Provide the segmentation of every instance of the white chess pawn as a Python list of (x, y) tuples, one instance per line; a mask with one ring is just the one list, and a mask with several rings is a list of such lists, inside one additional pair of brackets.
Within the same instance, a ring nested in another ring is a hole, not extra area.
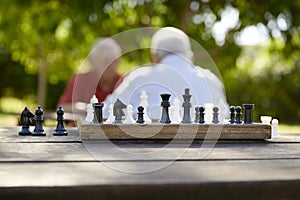
[(145, 124), (151, 124), (152, 122), (152, 121), (148, 115), (148, 111), (147, 113), (148, 107), (148, 95), (147, 95), (145, 90), (144, 89), (141, 93), (140, 98), (140, 105), (144, 107), (144, 118)]
[(173, 106), (170, 107), (170, 119), (172, 124), (177, 124), (181, 123), (180, 108), (180, 100), (177, 98), (176, 97), (173, 101)]
[(93, 95), (91, 99), (90, 98), (90, 103), (93, 104), (94, 103), (98, 103), (98, 99), (97, 99), (96, 95)]
[(87, 114), (84, 120), (85, 123), (91, 124), (93, 121), (94, 116), (94, 112), (93, 103), (98, 103), (98, 100), (94, 94), (90, 100), (90, 102), (87, 106), (86, 111)]
[(127, 109), (126, 116), (123, 122), (125, 124), (135, 124), (136, 122), (133, 117), (133, 106), (129, 104), (128, 106), (127, 104)]
[(273, 119), (272, 122), (272, 137), (274, 137), (278, 136), (278, 126), (279, 122), (278, 119)]
[(214, 104), (210, 103), (206, 103), (204, 104), (205, 112), (205, 117), (204, 115), (205, 119), (205, 122), (208, 124), (212, 123), (213, 115), (213, 110)]
[(225, 121), (226, 110), (226, 106), (223, 100), (224, 99), (220, 99), (218, 104), (219, 112), (219, 123), (223, 124)]
[(115, 119), (113, 114), (113, 110), (114, 104), (110, 104), (109, 106), (109, 110), (108, 113), (109, 111), (109, 116), (105, 122), (107, 124), (112, 124)]

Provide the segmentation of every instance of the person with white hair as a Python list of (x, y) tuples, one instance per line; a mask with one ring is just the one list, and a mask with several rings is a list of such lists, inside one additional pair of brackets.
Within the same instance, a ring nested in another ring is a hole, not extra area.
[(140, 96), (142, 91), (146, 91), (148, 98), (148, 108), (147, 113), (151, 119), (159, 119), (162, 111), (161, 106), (161, 99), (160, 94), (165, 93), (171, 94), (170, 102), (172, 104), (175, 98), (176, 98), (183, 102), (182, 96), (186, 88), (189, 88), (192, 95), (191, 102), (193, 106), (204, 106), (205, 103), (212, 103), (216, 105), (223, 101), (226, 106), (227, 103), (224, 91), (223, 85), (219, 79), (211, 72), (209, 70), (194, 66), (193, 61), (193, 55), (189, 38), (184, 32), (176, 28), (170, 27), (160, 28), (152, 37), (150, 53), (154, 65), (150, 67), (148, 66), (140, 67), (130, 72), (127, 76), (123, 78), (122, 83), (115, 89), (113, 93), (106, 98), (105, 102), (104, 116), (106, 117), (108, 105), (112, 104), (116, 99), (120, 99), (124, 104), (130, 104), (136, 109), (140, 103)]
[(74, 113), (79, 114), (85, 114), (87, 104), (90, 103), (90, 99), (95, 95), (99, 102), (104, 101), (107, 95), (112, 93), (115, 87), (120, 81), (122, 76), (117, 73), (117, 69), (119, 62), (119, 58), (121, 54), (121, 49), (118, 43), (114, 40), (110, 38), (102, 38), (97, 40), (96, 40), (92, 47), (91, 51), (88, 57), (90, 68), (88, 72), (84, 73), (79, 73), (75, 74), (70, 78), (68, 83), (57, 104), (58, 106), (62, 106), (66, 112)]

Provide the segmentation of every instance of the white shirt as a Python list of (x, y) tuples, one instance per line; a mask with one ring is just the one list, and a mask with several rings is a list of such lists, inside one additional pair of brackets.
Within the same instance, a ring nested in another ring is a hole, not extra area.
[[(171, 105), (176, 96), (183, 104), (183, 95), (186, 87), (190, 89), (192, 107), (199, 106), (204, 106), (205, 103), (212, 103), (217, 106), (221, 99), (227, 106), (227, 103), (222, 83), (212, 72), (207, 69), (196, 67), (189, 61), (181, 55), (170, 54), (163, 58), (159, 64), (148, 67), (141, 67), (134, 70), (127, 75), (113, 93), (107, 97), (104, 103), (104, 117), (107, 117), (109, 105), (114, 103), (118, 97), (123, 103), (132, 105), (136, 114), (137, 108), (140, 104), (140, 97), (142, 90), (145, 90), (148, 96), (148, 114), (151, 119), (160, 119), (162, 110), (161, 105), (161, 99), (160, 94), (165, 93), (171, 94), (170, 101)], [(194, 108), (190, 110), (194, 113)]]

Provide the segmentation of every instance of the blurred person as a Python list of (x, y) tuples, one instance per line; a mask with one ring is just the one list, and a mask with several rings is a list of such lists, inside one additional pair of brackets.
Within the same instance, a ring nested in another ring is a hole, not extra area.
[[(142, 90), (146, 91), (148, 98), (148, 108), (147, 112), (150, 118), (155, 119), (159, 119), (161, 115), (161, 99), (160, 94), (165, 93), (171, 94), (170, 103), (172, 104), (175, 97), (183, 103), (182, 96), (186, 88), (190, 89), (192, 96), (191, 100), (192, 106), (203, 106), (207, 103), (212, 103), (217, 106), (221, 101), (227, 108), (228, 106), (222, 82), (209, 70), (193, 65), (194, 57), (189, 38), (183, 31), (173, 27), (166, 27), (158, 30), (153, 36), (151, 40), (151, 46), (150, 51), (152, 60), (154, 64), (153, 66), (146, 66), (137, 68), (129, 73), (122, 81), (112, 94), (107, 97), (105, 101), (105, 107), (104, 114), (107, 118), (107, 113), (108, 105), (114, 103), (117, 98), (126, 104), (131, 104), (135, 110), (135, 112), (140, 103), (140, 97)], [(192, 108), (192, 116), (194, 111)]]

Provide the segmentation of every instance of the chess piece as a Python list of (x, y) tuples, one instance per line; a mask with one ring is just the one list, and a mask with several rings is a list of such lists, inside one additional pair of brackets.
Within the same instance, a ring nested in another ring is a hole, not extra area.
[(102, 111), (104, 104), (102, 102), (100, 103), (93, 103), (94, 111), (94, 117), (93, 122), (96, 124), (103, 124), (103, 109)]
[(140, 124), (144, 124), (145, 123), (144, 116), (144, 111), (143, 113), (144, 109), (143, 106), (140, 106), (137, 108), (138, 112), (137, 111), (138, 118), (136, 122), (136, 123)]
[(148, 95), (147, 95), (145, 90), (144, 89), (141, 93), (140, 98), (140, 105), (144, 107), (144, 119), (146, 124), (151, 124), (152, 122), (152, 121), (148, 115)]
[(127, 111), (125, 119), (123, 122), (125, 124), (134, 124), (136, 122), (133, 117), (133, 106), (129, 104), (128, 106), (127, 104), (127, 108), (126, 112)]
[(262, 124), (270, 125), (272, 118), (271, 116), (260, 116), (260, 121), (261, 119)]
[(206, 103), (204, 104), (205, 112), (205, 119), (206, 123), (211, 123), (213, 119), (213, 108), (214, 104), (210, 103)]
[(253, 114), (254, 104), (243, 104), (244, 112), (244, 124), (252, 124), (253, 122)]
[(219, 118), (218, 116), (219, 120), (219, 123), (223, 124), (225, 123), (225, 119), (226, 111), (227, 107), (226, 104), (225, 104), (223, 99), (220, 99), (218, 104), (219, 112)]
[(241, 120), (242, 114), (242, 108), (240, 106), (236, 106), (235, 108), (236, 112), (236, 118), (235, 123), (237, 124), (241, 124), (242, 122), (242, 118)]
[(31, 135), (31, 132), (29, 128), (32, 123), (33, 120), (31, 119), (35, 116), (34, 115), (27, 107), (25, 107), (21, 114), (20, 121), (20, 125), (22, 125), (22, 128), (20, 132), (19, 131), (19, 135), (23, 136), (30, 135)]
[(278, 136), (278, 126), (279, 122), (278, 119), (273, 119), (271, 123), (272, 123), (272, 137), (274, 137)]
[(90, 100), (90, 102), (87, 106), (87, 109), (86, 110), (87, 114), (84, 121), (85, 123), (90, 124), (93, 122), (94, 114), (94, 109), (93, 105), (94, 103), (98, 103), (98, 100), (94, 94)]
[(196, 106), (195, 109), (195, 117), (194, 121), (195, 123), (199, 123), (200, 117), (200, 111), (198, 106)]
[(186, 87), (185, 92), (182, 96), (183, 96), (184, 101), (182, 105), (182, 106), (184, 109), (184, 111), (182, 123), (191, 123), (190, 109), (192, 106), (190, 102), (191, 96), (193, 96), (189, 94), (189, 89), (187, 88)]
[(229, 122), (232, 124), (236, 123), (235, 122), (235, 107), (234, 106), (230, 106), (230, 118)]
[(65, 128), (64, 127), (64, 117), (63, 119), (64, 111), (63, 109), (60, 105), (57, 110), (57, 124), (56, 128), (53, 133), (54, 136), (61, 136), (68, 135), (68, 134)]
[(170, 107), (170, 119), (172, 122), (172, 124), (179, 124), (181, 122), (180, 111), (180, 102), (178, 98), (174, 98), (173, 102), (173, 106)]
[(104, 122), (107, 124), (112, 124), (114, 122), (114, 118), (113, 111), (114, 104), (110, 104), (109, 106), (109, 110), (108, 111), (109, 115), (106, 121)]
[(169, 99), (171, 95), (169, 94), (161, 94), (162, 102), (161, 101), (162, 113), (161, 120), (158, 122), (162, 123), (169, 124), (171, 123), (171, 121), (169, 117), (169, 113), (168, 108), (169, 110), (170, 104)]
[(115, 117), (115, 119), (113, 123), (118, 124), (118, 123), (122, 123), (122, 117), (126, 115), (125, 114), (123, 110), (124, 109), (127, 107), (121, 100), (117, 99), (117, 100), (114, 105), (113, 110), (113, 114)]
[(213, 118), (212, 123), (217, 124), (219, 123), (219, 121), (218, 117), (219, 113), (218, 114), (219, 108), (217, 107), (213, 107)]
[(91, 99), (90, 98), (90, 103), (93, 104), (94, 103), (98, 103), (98, 99), (97, 99), (96, 95), (93, 95)]
[(200, 124), (204, 124), (205, 122), (205, 112), (204, 114), (205, 108), (201, 106), (200, 108), (199, 106), (199, 122)]
[(32, 132), (32, 135), (35, 136), (46, 136), (46, 135), (43, 128), (42, 124), (43, 120), (43, 111), (39, 105), (35, 112), (36, 117), (35, 120), (35, 125), (34, 132)]

